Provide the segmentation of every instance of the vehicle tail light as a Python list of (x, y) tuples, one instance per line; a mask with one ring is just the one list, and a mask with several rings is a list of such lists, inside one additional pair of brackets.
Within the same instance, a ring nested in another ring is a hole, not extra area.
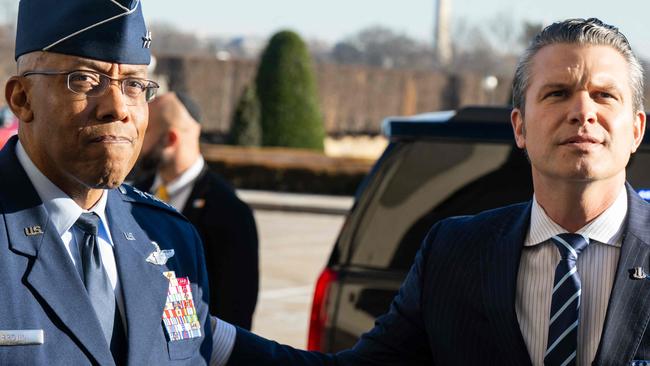
[(327, 321), (327, 309), (328, 297), (330, 294), (330, 290), (331, 284), (337, 279), (337, 272), (329, 268), (325, 268), (318, 278), (315, 289), (312, 306), (308, 339), (307, 349), (311, 351), (323, 351), (323, 338), (325, 335), (325, 329)]

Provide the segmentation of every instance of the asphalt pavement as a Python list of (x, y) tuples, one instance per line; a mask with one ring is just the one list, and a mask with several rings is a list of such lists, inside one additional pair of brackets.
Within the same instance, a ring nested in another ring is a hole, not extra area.
[(307, 334), (312, 298), (315, 282), (325, 265), (348, 211), (352, 207), (353, 197), (348, 197), (238, 190), (237, 194), (253, 208), (260, 239), (260, 291), (253, 323), (253, 331), (262, 336), (299, 348), (306, 348)]

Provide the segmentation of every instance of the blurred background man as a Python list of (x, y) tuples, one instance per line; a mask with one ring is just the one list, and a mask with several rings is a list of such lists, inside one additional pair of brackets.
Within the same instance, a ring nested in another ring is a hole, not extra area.
[(250, 208), (237, 197), (233, 189), (218, 175), (208, 169), (199, 149), (200, 125), (200, 110), (194, 101), (184, 94), (171, 92), (163, 95), (151, 102), (149, 124), (138, 163), (139, 173), (135, 186), (144, 191), (149, 191), (181, 212), (195, 225), (203, 241), (211, 290), (210, 313), (247, 329), (251, 328), (258, 292), (258, 239), (255, 221)]

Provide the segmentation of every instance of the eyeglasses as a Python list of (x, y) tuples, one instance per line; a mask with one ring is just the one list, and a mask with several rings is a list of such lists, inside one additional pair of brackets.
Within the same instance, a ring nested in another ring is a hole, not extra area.
[(57, 75), (67, 75), (67, 88), (74, 93), (88, 97), (100, 97), (104, 94), (113, 80), (118, 83), (123, 94), (126, 98), (129, 105), (136, 105), (142, 103), (144, 97), (144, 102), (149, 102), (154, 99), (159, 85), (155, 82), (150, 80), (139, 78), (129, 77), (122, 79), (116, 79), (102, 73), (88, 70), (75, 70), (71, 71), (31, 71), (23, 73), (21, 76), (40, 75), (52, 76)]

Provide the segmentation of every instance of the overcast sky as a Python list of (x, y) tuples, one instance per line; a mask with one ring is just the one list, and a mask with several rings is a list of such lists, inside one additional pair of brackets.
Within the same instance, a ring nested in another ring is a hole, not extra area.
[[(173, 0), (143, 0), (145, 15), (149, 21), (165, 21), (185, 30), (191, 30), (204, 34), (255, 36), (267, 37), (279, 29), (288, 28), (298, 31), (304, 37), (333, 42), (355, 33), (360, 29), (373, 25), (382, 25), (425, 42), (431, 42), (435, 0), (329, 0), (325, 1), (301, 0), (191, 0), (184, 2)], [(526, 20), (548, 24), (555, 20), (573, 17), (597, 17), (620, 28), (628, 37), (635, 50), (646, 58), (650, 58), (650, 1), (644, 0), (593, 1), (575, 0), (451, 0), (451, 19), (463, 19), (467, 22), (474, 23), (488, 22), (500, 14), (506, 14), (514, 20)]]

